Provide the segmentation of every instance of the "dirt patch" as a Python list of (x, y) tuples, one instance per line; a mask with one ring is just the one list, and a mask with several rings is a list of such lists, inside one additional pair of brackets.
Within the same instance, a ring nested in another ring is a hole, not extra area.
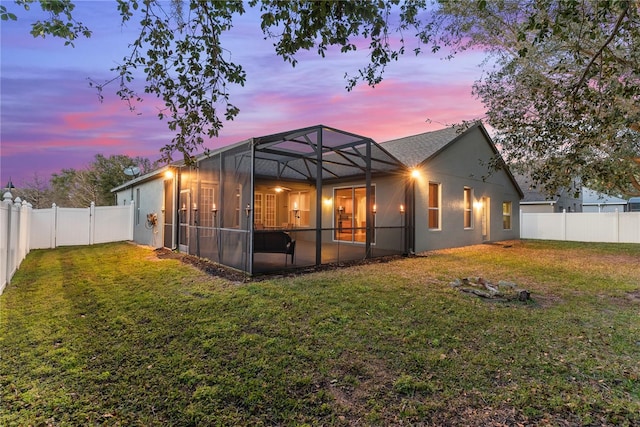
[(627, 292), (627, 298), (631, 301), (635, 303), (640, 303), (640, 289), (637, 289), (637, 290), (629, 292)]

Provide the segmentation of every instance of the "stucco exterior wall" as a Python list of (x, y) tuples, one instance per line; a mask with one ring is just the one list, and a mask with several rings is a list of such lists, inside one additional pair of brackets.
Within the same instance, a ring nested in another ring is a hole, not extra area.
[[(137, 243), (157, 248), (163, 247), (162, 215), (163, 201), (163, 180), (161, 176), (158, 178), (140, 183), (133, 184), (133, 187), (124, 189), (116, 193), (116, 201), (118, 205), (129, 204), (132, 200), (136, 203), (134, 215), (134, 227), (133, 240)], [(147, 214), (155, 213), (157, 217), (157, 224), (153, 226), (147, 222)]]
[[(415, 252), (477, 244), (489, 241), (497, 241), (519, 238), (519, 207), (520, 195), (506, 172), (500, 169), (489, 174), (488, 163), (494, 153), (481, 131), (477, 130), (462, 136), (458, 141), (450, 145), (425, 164), (420, 167), (420, 176), (415, 179)], [(428, 195), (429, 182), (440, 184), (440, 229), (429, 229), (428, 218)], [(464, 228), (464, 187), (472, 189), (472, 225), (468, 228)], [(511, 202), (511, 229), (503, 229), (503, 202)], [(488, 208), (487, 213), (486, 230), (482, 222), (482, 200), (487, 202)]]

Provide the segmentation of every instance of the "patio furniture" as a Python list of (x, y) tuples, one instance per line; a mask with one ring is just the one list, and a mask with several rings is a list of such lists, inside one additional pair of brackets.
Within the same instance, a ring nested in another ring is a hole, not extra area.
[[(295, 242), (286, 231), (266, 230), (254, 230), (253, 245), (253, 249), (254, 253), (282, 253), (286, 255), (291, 255), (292, 264), (294, 260)], [(285, 255), (285, 266), (287, 263), (287, 258)]]

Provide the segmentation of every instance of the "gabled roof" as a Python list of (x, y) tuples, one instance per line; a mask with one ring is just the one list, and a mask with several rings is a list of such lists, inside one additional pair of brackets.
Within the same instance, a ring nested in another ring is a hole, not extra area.
[(382, 146), (395, 157), (407, 166), (412, 167), (417, 165), (434, 156), (461, 135), (465, 131), (460, 127), (450, 127), (443, 129), (401, 138), (382, 143)]
[[(408, 167), (414, 167), (428, 162), (451, 145), (455, 143), (463, 136), (476, 130), (480, 131), (495, 155), (501, 158), (500, 154), (488, 133), (480, 121), (467, 128), (460, 126), (454, 126), (438, 130), (388, 141), (381, 144), (382, 147)], [(507, 174), (512, 183), (517, 190), (521, 197), (525, 196), (518, 183), (512, 174), (506, 163), (503, 169)]]

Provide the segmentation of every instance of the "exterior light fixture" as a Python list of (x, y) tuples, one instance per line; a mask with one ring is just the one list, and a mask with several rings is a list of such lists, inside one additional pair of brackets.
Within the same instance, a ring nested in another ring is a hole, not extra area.
[(247, 218), (249, 217), (251, 211), (251, 207), (250, 204), (247, 204), (245, 210)]
[(9, 178), (9, 180), (7, 184), (6, 185), (5, 190), (9, 192), (11, 192), (11, 190), (16, 188), (13, 184), (11, 178)]
[(411, 170), (411, 177), (414, 179), (418, 178), (420, 175), (420, 173), (418, 169), (415, 168)]
[(399, 208), (401, 214), (404, 214), (405, 212), (405, 207), (402, 203)]
[(375, 215), (377, 212), (377, 205), (375, 204), (373, 204), (372, 211), (373, 214)]

